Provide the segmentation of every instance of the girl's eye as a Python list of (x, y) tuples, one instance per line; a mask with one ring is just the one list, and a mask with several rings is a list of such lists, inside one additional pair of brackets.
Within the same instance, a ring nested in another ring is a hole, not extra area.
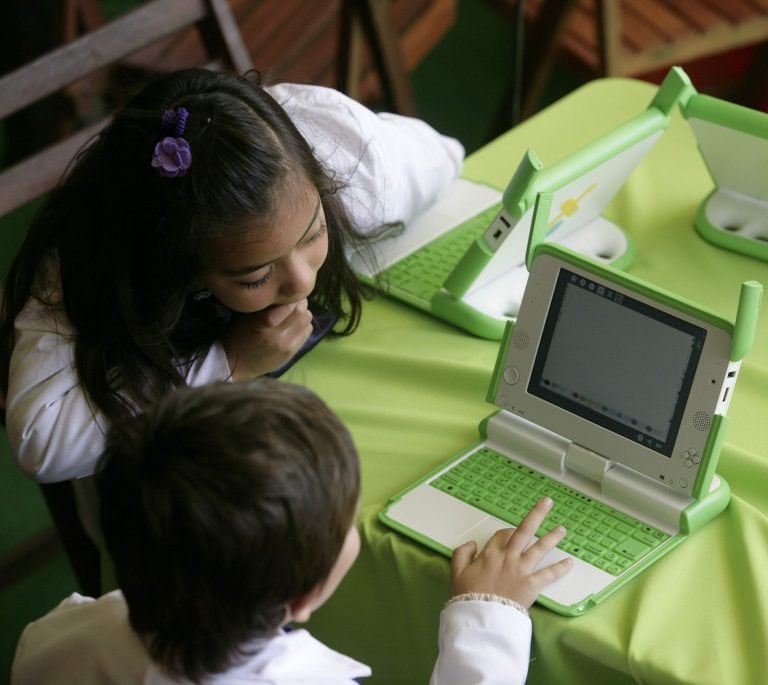
[(325, 234), (327, 230), (327, 225), (323, 222), (320, 226), (319, 230), (310, 236), (305, 240), (305, 243), (311, 243), (317, 240)]
[(251, 282), (240, 282), (239, 285), (244, 288), (249, 289), (257, 289), (265, 285), (272, 276), (274, 271), (271, 265), (269, 271), (261, 278), (255, 281)]

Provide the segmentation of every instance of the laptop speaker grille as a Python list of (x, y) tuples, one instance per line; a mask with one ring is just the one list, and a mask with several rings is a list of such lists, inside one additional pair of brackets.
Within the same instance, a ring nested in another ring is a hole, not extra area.
[(697, 430), (704, 431), (708, 431), (711, 426), (711, 417), (707, 412), (703, 411), (697, 411), (693, 417), (692, 421), (694, 426)]
[(528, 334), (523, 330), (515, 328), (513, 332), (512, 339), (512, 343), (515, 348), (519, 350), (522, 350), (526, 348), (530, 342)]

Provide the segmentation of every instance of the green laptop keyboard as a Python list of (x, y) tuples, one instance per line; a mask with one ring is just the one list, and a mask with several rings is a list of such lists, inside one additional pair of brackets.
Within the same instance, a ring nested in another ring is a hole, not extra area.
[(440, 289), (447, 278), (474, 240), (486, 230), (502, 206), (499, 202), (478, 214), (397, 262), (382, 272), (384, 283), (390, 287), (394, 287), (426, 303), (430, 302), (434, 294)]
[(613, 575), (618, 575), (657, 546), (669, 538), (667, 534), (643, 523), (487, 448), (482, 448), (430, 483), (433, 487), (457, 497), (510, 524), (516, 526), (535, 503), (546, 494), (554, 501), (554, 507), (537, 533), (539, 537), (562, 523), (567, 529), (567, 537), (557, 546), (562, 550)]

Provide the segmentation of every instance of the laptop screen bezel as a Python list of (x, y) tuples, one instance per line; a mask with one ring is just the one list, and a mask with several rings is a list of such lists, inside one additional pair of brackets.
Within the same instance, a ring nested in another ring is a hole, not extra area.
[[(630, 277), (548, 244), (545, 251), (534, 259), (515, 331), (505, 342), (506, 347), (501, 351), (496, 371), (495, 403), (616, 463), (622, 464), (678, 491), (690, 492), (699, 469), (704, 466), (704, 455), (712, 415), (722, 412), (721, 392), (728, 372), (731, 336), (724, 323), (698, 312), (682, 300), (677, 302), (667, 294), (660, 298), (653, 289), (633, 281)], [(563, 269), (592, 280), (663, 314), (703, 329), (705, 335), (698, 362), (690, 380), (688, 393), (681, 403), (678, 429), (667, 455), (528, 392), (553, 301), (558, 277)]]

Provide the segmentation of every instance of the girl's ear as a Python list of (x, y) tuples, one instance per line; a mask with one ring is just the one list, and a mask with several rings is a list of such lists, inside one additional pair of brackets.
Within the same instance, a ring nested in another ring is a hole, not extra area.
[(287, 606), (288, 612), (287, 622), (293, 622), (304, 623), (308, 621), (317, 605), (318, 601), (323, 589), (323, 583), (320, 583), (308, 592), (300, 596), (289, 602)]

